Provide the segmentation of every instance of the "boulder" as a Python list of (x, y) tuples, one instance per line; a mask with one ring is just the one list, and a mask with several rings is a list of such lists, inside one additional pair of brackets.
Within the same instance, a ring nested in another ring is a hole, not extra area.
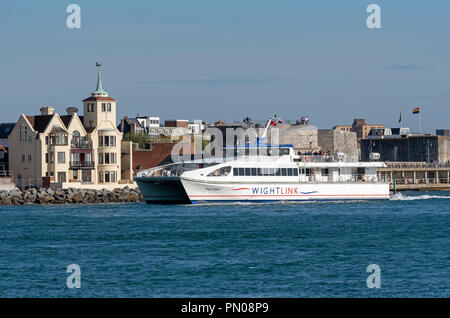
[(74, 203), (79, 203), (83, 202), (83, 196), (79, 193), (78, 193), (74, 195), (71, 199)]

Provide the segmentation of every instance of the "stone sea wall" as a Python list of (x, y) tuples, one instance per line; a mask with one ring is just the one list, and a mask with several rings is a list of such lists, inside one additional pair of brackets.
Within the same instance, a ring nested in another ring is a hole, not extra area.
[(41, 188), (39, 189), (33, 188), (21, 190), (17, 189), (9, 191), (0, 191), (0, 205), (13, 205), (36, 204), (69, 204), (74, 203), (78, 204), (89, 203), (139, 202), (144, 200), (138, 188), (133, 188), (125, 187), (121, 189), (118, 188), (111, 191), (106, 189), (100, 190), (77, 189), (71, 188), (67, 189), (55, 190), (48, 188)]

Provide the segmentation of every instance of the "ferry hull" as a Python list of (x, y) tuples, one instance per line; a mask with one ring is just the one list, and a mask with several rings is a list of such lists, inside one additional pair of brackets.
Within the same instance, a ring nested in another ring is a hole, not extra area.
[(389, 183), (373, 183), (367, 182), (341, 183), (269, 183), (254, 185), (256, 184), (236, 183), (207, 183), (199, 181), (182, 178), (183, 185), (188, 196), (192, 203), (207, 201), (235, 201), (246, 202), (260, 201), (264, 202), (277, 201), (310, 201), (333, 200), (376, 200), (389, 199)]
[(145, 201), (150, 204), (184, 204), (191, 203), (187, 195), (181, 182), (179, 177), (141, 177), (137, 178), (134, 178), (143, 196)]

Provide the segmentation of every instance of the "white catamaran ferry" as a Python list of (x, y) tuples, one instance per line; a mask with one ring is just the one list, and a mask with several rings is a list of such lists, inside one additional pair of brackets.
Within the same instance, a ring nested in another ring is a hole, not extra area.
[(141, 172), (135, 179), (147, 203), (193, 203), (209, 201), (257, 201), (261, 202), (274, 201), (348, 200), (389, 199), (389, 183), (379, 180), (377, 174), (377, 168), (386, 167), (383, 162), (346, 162), (341, 158), (326, 156), (299, 156), (295, 154), (292, 145), (282, 145), (274, 147), (265, 144), (263, 147), (255, 147), (255, 155), (250, 155), (253, 146), (243, 146), (236, 150), (242, 151), (242, 155), (226, 160), (213, 159), (179, 163), (158, 167)]
[(378, 179), (377, 168), (386, 167), (385, 163), (377, 162), (350, 162), (338, 153), (333, 156), (328, 155), (320, 156), (296, 156), (292, 145), (270, 145), (264, 144), (264, 140), (270, 127), (275, 125), (282, 120), (271, 118), (268, 122), (262, 137), (258, 138), (255, 145), (234, 146), (230, 148), (225, 147), (227, 156), (220, 158), (211, 158), (171, 164), (150, 169), (139, 172), (135, 179), (146, 202), (151, 203), (192, 203), (210, 201), (298, 201), (325, 200), (348, 200), (389, 199), (389, 183)]
[(300, 157), (295, 155), (292, 146), (280, 146), (281, 156), (252, 156), (239, 158), (235, 160), (204, 168), (184, 172), (180, 177), (184, 190), (192, 203), (204, 201), (300, 201), (323, 200), (348, 200), (389, 199), (389, 183), (378, 181), (377, 168), (385, 167), (385, 163), (377, 162), (343, 162), (329, 158), (325, 159), (322, 157), (311, 160), (311, 156)]

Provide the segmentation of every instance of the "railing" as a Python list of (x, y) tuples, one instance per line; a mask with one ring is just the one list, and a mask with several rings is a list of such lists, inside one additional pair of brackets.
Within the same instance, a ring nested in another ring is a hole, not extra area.
[(436, 163), (418, 162), (391, 162), (387, 161), (385, 162), (389, 169), (390, 168), (450, 168), (450, 161), (448, 162), (440, 163), (434, 162)]
[(93, 168), (94, 166), (94, 162), (90, 161), (70, 161), (70, 167), (73, 168)]
[(305, 176), (300, 176), (300, 182), (304, 182), (325, 183), (353, 183), (362, 182), (360, 183), (367, 182), (381, 182), (385, 180), (380, 180), (377, 176), (371, 175), (361, 175), (348, 177), (340, 176), (335, 177), (330, 175), (307, 175)]
[(0, 170), (0, 177), (11, 177), (13, 176), (13, 172), (9, 170)]
[(76, 142), (72, 142), (71, 144), (71, 148), (76, 149), (92, 149), (92, 143), (89, 141), (78, 141)]
[(358, 160), (357, 156), (346, 156), (339, 158), (337, 156), (324, 154), (325, 155), (299, 155), (299, 162), (312, 162), (316, 163), (327, 162), (357, 162)]
[(139, 177), (162, 177), (179, 176), (186, 170), (181, 166), (178, 165), (176, 166), (157, 167), (138, 172), (136, 176)]
[[(450, 182), (450, 178), (443, 177), (435, 178), (417, 178), (399, 177), (398, 176), (394, 179), (396, 179), (396, 184), (400, 185), (404, 185), (425, 184), (438, 184), (440, 183), (445, 184), (449, 184)], [(388, 182), (393, 183), (394, 177), (392, 178), (388, 175), (382, 174), (378, 176), (380, 180)]]

